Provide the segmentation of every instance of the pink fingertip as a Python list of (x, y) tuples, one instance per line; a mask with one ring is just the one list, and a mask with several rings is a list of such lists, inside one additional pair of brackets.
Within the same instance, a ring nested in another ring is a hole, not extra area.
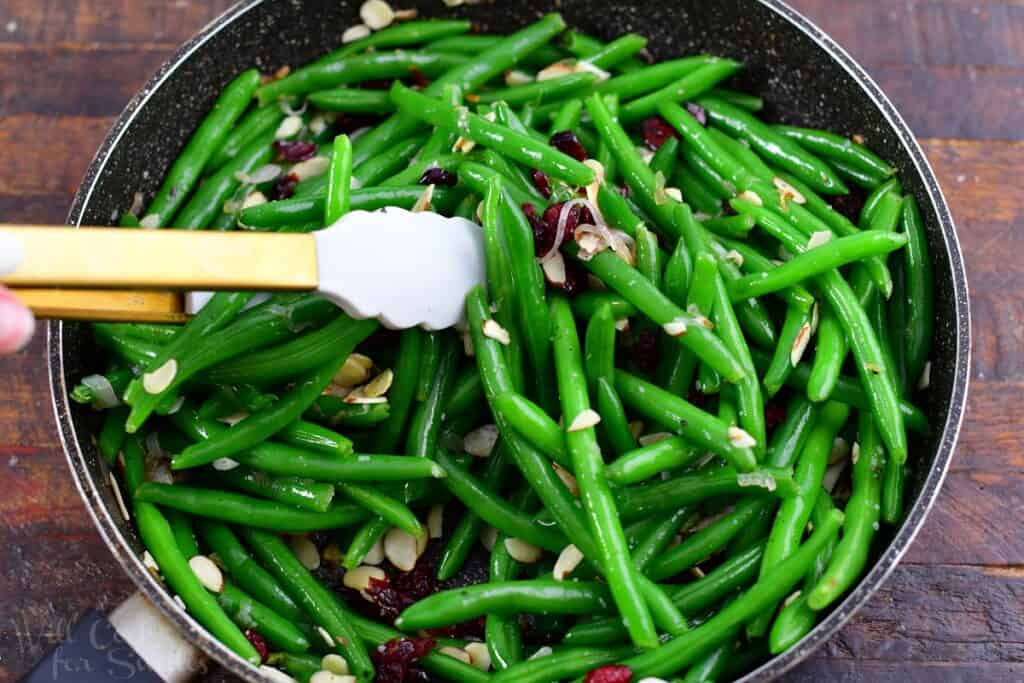
[(35, 320), (30, 311), (19, 303), (3, 295), (0, 299), (0, 354), (8, 354), (17, 352), (24, 348), (32, 338), (35, 328)]

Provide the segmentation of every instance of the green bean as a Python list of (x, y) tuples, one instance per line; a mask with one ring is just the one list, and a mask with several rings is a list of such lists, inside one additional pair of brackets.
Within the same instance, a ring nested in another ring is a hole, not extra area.
[(820, 610), (832, 603), (857, 580), (867, 563), (872, 540), (875, 535), (880, 516), (881, 490), (881, 477), (884, 455), (877, 431), (869, 413), (861, 414), (859, 434), (859, 456), (853, 460), (853, 493), (845, 509), (846, 519), (842, 536), (834, 551), (823, 576), (806, 598), (811, 609)]
[(420, 366), (414, 396), (416, 401), (421, 402), (427, 399), (437, 374), (438, 367), (440, 360), (443, 336), (441, 332), (427, 332), (424, 336), (420, 360)]
[(162, 227), (170, 224), (174, 216), (198, 181), (203, 169), (212, 156), (223, 144), (236, 120), (242, 115), (259, 84), (260, 73), (253, 69), (244, 72), (234, 79), (221, 93), (211, 111), (201, 123), (164, 177), (164, 181), (149, 205), (144, 221), (155, 224), (151, 227)]
[(881, 178), (871, 173), (865, 172), (859, 168), (840, 160), (830, 160), (830, 166), (838, 177), (859, 187), (863, 190), (870, 192), (875, 190), (885, 182), (885, 178)]
[(185, 513), (175, 510), (168, 510), (164, 514), (170, 526), (177, 545), (182, 554), (187, 560), (199, 554), (199, 550), (192, 526), (191, 518)]
[(572, 299), (571, 304), (575, 315), (580, 318), (591, 318), (599, 308), (606, 305), (610, 307), (614, 318), (618, 320), (636, 315), (637, 311), (636, 307), (618, 295), (610, 292), (590, 290), (581, 293)]
[[(735, 240), (721, 238), (718, 243), (726, 249), (736, 251), (742, 258), (743, 262), (742, 266), (743, 272), (748, 273), (766, 272), (776, 267), (774, 263), (749, 244)], [(814, 297), (807, 289), (800, 285), (794, 285), (780, 292), (779, 296), (789, 305), (804, 311), (809, 312), (815, 303)], [(724, 257), (724, 251), (717, 249), (713, 242), (712, 246), (720, 256)], [(704, 222), (705, 227), (708, 227), (708, 223)]]
[(880, 181), (895, 174), (893, 167), (862, 145), (842, 136), (822, 130), (775, 125), (774, 130), (785, 137), (796, 142), (811, 152), (831, 160), (839, 160), (866, 173), (876, 176)]
[[(427, 139), (425, 135), (415, 135), (386, 150), (374, 157), (365, 161), (352, 170), (353, 184), (363, 187), (379, 184), (383, 185), (397, 173), (408, 166), (410, 162), (422, 148)], [(415, 177), (409, 184), (420, 181), (420, 177)]]
[[(789, 648), (805, 636), (817, 623), (818, 613), (808, 605), (808, 593), (818, 581), (826, 569), (836, 546), (835, 538), (821, 551), (805, 577), (803, 589), (786, 600), (773, 622), (768, 637), (771, 651), (776, 652)], [(822, 523), (835, 507), (827, 490), (822, 492), (817, 496), (810, 523), (811, 528)]]
[(837, 531), (842, 522), (842, 513), (834, 511), (827, 519), (797, 551), (774, 571), (699, 627), (688, 632), (677, 636), (656, 650), (636, 656), (623, 662), (637, 676), (655, 676), (670, 675), (688, 665), (709, 648), (726, 641), (737, 628), (781, 599), (793, 586), (813, 562), (818, 553)]
[(718, 203), (718, 207), (715, 213), (719, 213), (723, 210), (722, 201), (730, 198), (736, 194), (737, 189), (733, 182), (725, 177), (700, 154), (691, 141), (687, 140), (682, 144), (682, 158), (686, 163), (686, 168), (692, 174), (694, 181), (700, 184)]
[(493, 403), (494, 407), (517, 433), (536, 448), (564, 467), (572, 469), (572, 462), (566, 450), (564, 434), (561, 427), (536, 404), (517, 392), (508, 392), (495, 397)]
[(710, 95), (716, 98), (729, 103), (737, 107), (753, 112), (761, 111), (764, 107), (764, 100), (760, 97), (746, 93), (721, 87), (717, 87), (711, 91)]
[[(425, 47), (425, 51), (434, 52), (450, 52), (474, 55), (493, 48), (504, 40), (507, 36), (471, 34), (443, 38), (432, 42)], [(564, 58), (564, 52), (554, 45), (541, 45), (518, 58), (515, 62), (522, 62), (524, 66), (535, 67), (547, 66)]]
[[(731, 593), (755, 580), (763, 549), (763, 544), (758, 544), (728, 559), (701, 578), (686, 584), (670, 587), (672, 599), (678, 608), (688, 615), (697, 616), (704, 610), (711, 607)], [(567, 632), (563, 643), (567, 645), (580, 646), (604, 645), (618, 643), (626, 636), (620, 620), (612, 618), (599, 618), (573, 627)]]
[(363, 114), (371, 114), (389, 113), (395, 110), (386, 91), (380, 91), (351, 88), (336, 88), (309, 93), (307, 100), (320, 110), (335, 112)]
[(397, 448), (405, 431), (405, 427), (409, 418), (410, 408), (415, 394), (423, 348), (424, 332), (418, 328), (411, 328), (402, 332), (399, 344), (392, 388), (388, 395), (391, 408), (388, 419), (379, 426), (375, 433), (374, 445), (377, 450), (383, 452), (391, 452)]
[(773, 270), (746, 276), (740, 280), (729, 283), (729, 293), (732, 301), (739, 301), (777, 291), (850, 263), (856, 262), (871, 256), (885, 254), (903, 247), (908, 242), (904, 234), (879, 232), (873, 230), (852, 236), (839, 238), (794, 257), (789, 261)]
[(387, 420), (390, 414), (390, 403), (364, 404), (351, 404), (336, 396), (321, 395), (304, 415), (306, 419), (323, 422), (333, 427), (343, 426), (355, 428), (366, 428), (375, 427)]
[(105, 411), (103, 424), (97, 440), (97, 448), (108, 464), (113, 465), (116, 461), (126, 438), (125, 423), (129, 410), (125, 407), (116, 407)]
[(913, 196), (908, 196), (904, 201), (902, 212), (903, 231), (908, 240), (904, 255), (904, 271), (906, 279), (906, 306), (907, 318), (902, 335), (908, 381), (916, 384), (924, 369), (930, 352), (934, 314), (934, 301), (932, 267), (927, 250), (927, 237), (916, 200)]
[(673, 176), (678, 158), (679, 142), (678, 138), (670, 137), (664, 141), (662, 145), (655, 151), (650, 163), (650, 167), (656, 174), (661, 173), (664, 179), (671, 179)]
[[(581, 263), (585, 267), (636, 307), (658, 325), (671, 327), (675, 332), (677, 324), (681, 324), (683, 332), (673, 335), (682, 345), (703, 361), (722, 373), (729, 381), (735, 381), (744, 376), (743, 368), (725, 344), (697, 319), (689, 315), (673, 303), (648, 280), (612, 252), (604, 251)], [(579, 249), (574, 245), (569, 245), (568, 250), (571, 255), (575, 255)]]
[(698, 99), (699, 104), (705, 108), (710, 122), (735, 136), (747, 140), (755, 150), (777, 165), (792, 173), (817, 190), (829, 194), (845, 194), (849, 192), (840, 178), (823, 162), (751, 115), (747, 111), (711, 97)]
[(738, 161), (745, 166), (748, 171), (757, 177), (771, 183), (775, 175), (765, 162), (745, 143), (714, 127), (708, 127), (707, 136), (715, 141)]
[(544, 197), (526, 177), (520, 168), (511, 164), (499, 154), (493, 150), (484, 150), (480, 156), (482, 162), (487, 166), (497, 172), (502, 179), (508, 181), (504, 184), (511, 184), (516, 186), (520, 193), (524, 193), (531, 196), (533, 202), (541, 205), (545, 203)]
[(565, 42), (567, 50), (579, 58), (602, 69), (620, 68), (623, 72), (632, 71), (644, 67), (644, 63), (633, 57), (647, 46), (647, 39), (635, 33), (625, 34), (606, 44), (575, 31), (571, 31), (566, 36)]
[(295, 653), (306, 652), (310, 646), (309, 640), (298, 628), (268, 607), (257, 601), (232, 584), (225, 581), (222, 589), (217, 595), (217, 601), (227, 614), (237, 623), (240, 628), (256, 630), (274, 649)]
[[(889, 373), (876, 336), (856, 295), (839, 273), (833, 271), (822, 275), (816, 279), (826, 298), (837, 314), (856, 358), (860, 375), (881, 433), (891, 455), (899, 464), (906, 461), (907, 447), (905, 425), (899, 407), (899, 399)], [(786, 248), (795, 253), (801, 253), (806, 250), (806, 244), (802, 238), (794, 234), (786, 221), (775, 221), (771, 212), (741, 200), (733, 200), (733, 206), (739, 211), (755, 215), (760, 226), (773, 231), (773, 236), (780, 240)]]
[(624, 100), (654, 91), (678, 80), (702, 67), (712, 63), (717, 58), (705, 55), (701, 55), (668, 61), (645, 67), (639, 70), (610, 79), (598, 85), (598, 92), (607, 95), (616, 95)]
[(382, 482), (386, 481), (401, 482), (409, 480), (439, 478), (445, 475), (435, 462), (422, 458), (409, 458), (405, 456), (357, 454), (343, 458), (312, 453), (281, 444), (260, 444), (235, 456), (236, 460), (251, 467), (276, 474), (309, 477), (320, 481), (343, 482)]
[(546, 102), (578, 97), (582, 94), (591, 90), (597, 82), (597, 77), (592, 73), (580, 72), (556, 78), (531, 82), (526, 84), (483, 91), (477, 94), (466, 95), (470, 103), (492, 104), (502, 100), (512, 107), (519, 107), (527, 103), (540, 104)]
[(610, 481), (622, 485), (638, 483), (648, 480), (662, 472), (680, 469), (693, 461), (702, 452), (680, 437), (669, 437), (625, 453), (607, 466), (606, 475)]
[(403, 503), (368, 487), (349, 483), (338, 483), (339, 491), (359, 506), (384, 519), (394, 526), (400, 528), (417, 537), (425, 536), (425, 531), (413, 512)]
[(669, 510), (682, 505), (698, 503), (713, 497), (723, 495), (737, 495), (748, 492), (749, 488), (762, 489), (767, 493), (785, 498), (794, 494), (795, 488), (792, 477), (787, 470), (778, 468), (762, 468), (745, 475), (730, 467), (720, 467), (692, 474), (683, 474), (667, 480), (647, 483), (617, 490), (615, 497), (621, 518), (628, 521)]
[[(588, 323), (586, 335), (586, 353), (584, 358), (588, 382), (595, 395), (599, 413), (602, 417), (601, 428), (602, 432), (617, 453), (623, 453), (636, 447), (635, 439), (631, 433), (622, 403), (614, 388), (614, 357), (616, 330), (610, 307), (606, 305), (597, 311)], [(654, 245), (656, 259), (656, 241)]]
[(689, 288), (693, 277), (694, 265), (693, 260), (686, 246), (685, 241), (680, 240), (672, 251), (665, 265), (662, 280), (662, 288), (667, 297), (678, 306), (687, 305)]
[(347, 550), (342, 565), (347, 570), (351, 570), (360, 566), (367, 555), (392, 527), (392, 523), (380, 516), (373, 516), (362, 524), (352, 539)]
[(352, 453), (353, 445), (351, 440), (325, 427), (299, 419), (287, 425), (274, 435), (275, 440), (312, 451), (334, 455), (348, 455)]
[(755, 224), (751, 217), (746, 215), (735, 215), (737, 216), (713, 217), (700, 222), (706, 229), (712, 233), (723, 237), (745, 239)]
[(579, 125), (582, 113), (583, 105), (582, 100), (576, 98), (565, 100), (555, 117), (551, 120), (550, 135), (564, 131), (570, 131), (574, 129)]
[(634, 649), (618, 647), (610, 649), (561, 648), (551, 654), (541, 657), (528, 659), (490, 677), (496, 683), (546, 683), (550, 681), (570, 679), (583, 675), (594, 669), (614, 662), (632, 653)]
[[(772, 574), (784, 559), (794, 554), (798, 546), (821, 488), (821, 484), (836, 435), (845, 423), (849, 415), (849, 407), (831, 401), (822, 408), (818, 422), (796, 464), (794, 476), (799, 488), (799, 494), (783, 501), (778, 512), (766, 546), (760, 574), (762, 579)], [(748, 634), (754, 637), (764, 635), (770, 624), (770, 614), (766, 613), (747, 626)]]
[(779, 343), (773, 355), (771, 363), (764, 374), (762, 382), (769, 397), (773, 396), (781, 389), (793, 367), (798, 364), (805, 348), (814, 332), (813, 326), (815, 314), (809, 313), (794, 306), (787, 306), (785, 321), (780, 336)]
[(352, 171), (352, 150), (351, 143), (347, 135), (339, 135), (334, 139), (333, 148), (334, 152), (328, 174), (329, 179), (325, 203), (324, 224), (330, 226), (348, 212), (349, 208)]
[(208, 173), (215, 172), (240, 154), (241, 150), (257, 139), (276, 130), (284, 116), (279, 107), (272, 106), (253, 109), (231, 130), (218, 150), (210, 158), (203, 170)]
[(282, 652), (272, 652), (266, 660), (266, 665), (282, 670), (300, 683), (308, 683), (313, 675), (322, 669), (322, 657), (310, 654)]
[(551, 614), (589, 614), (608, 611), (614, 607), (608, 591), (604, 585), (594, 582), (558, 581), (551, 579), (536, 579), (525, 581), (494, 582), (447, 590), (429, 596), (405, 609), (395, 622), (396, 627), (405, 631), (427, 629), (465, 622), (489, 613), (509, 614), (522, 613)]
[(665, 194), (664, 189), (658, 190), (654, 171), (642, 160), (629, 136), (608, 109), (600, 95), (595, 94), (587, 99), (586, 105), (595, 126), (603, 142), (607, 145), (616, 161), (619, 172), (641, 204), (642, 208), (654, 218), (659, 228), (671, 237), (679, 237), (675, 224), (675, 207), (680, 204)]
[(620, 108), (619, 119), (623, 124), (628, 125), (656, 114), (657, 107), (664, 102), (675, 102), (695, 99), (715, 86), (719, 82), (732, 76), (742, 67), (741, 63), (726, 59), (715, 59), (660, 89), (625, 104)]
[[(589, 429), (574, 430), (572, 424), (566, 432), (565, 439), (579, 485), (581, 499), (597, 543), (611, 593), (635, 644), (641, 647), (657, 646), (657, 635), (651, 615), (645, 607), (610, 488), (604, 476), (604, 465), (595, 433)], [(572, 312), (565, 299), (558, 298), (551, 305), (554, 334), (555, 362), (563, 414), (573, 422), (590, 409), (581, 351)]]
[(261, 87), (255, 92), (260, 105), (274, 102), (283, 96), (300, 95), (369, 80), (402, 78), (409, 75), (415, 69), (429, 78), (434, 78), (466, 63), (466, 58), (458, 55), (435, 53), (409, 52), (399, 50), (392, 52), (376, 52), (359, 56), (352, 56), (311, 65)]
[(319, 58), (315, 64), (339, 60), (372, 48), (400, 48), (449, 39), (457, 40), (472, 29), (472, 23), (466, 20), (442, 20), (430, 19), (408, 21), (394, 24), (357, 41), (352, 42)]
[(297, 533), (349, 526), (365, 518), (365, 513), (354, 506), (335, 505), (325, 513), (301, 510), (288, 505), (229, 492), (148, 482), (138, 487), (137, 495), (140, 502), (148, 502), (197, 515), (236, 524), (247, 524), (288, 533)]
[(651, 561), (657, 556), (663, 553), (680, 530), (695, 518), (694, 509), (684, 506), (672, 512), (662, 520), (658, 520), (645, 535), (640, 538), (636, 546), (632, 551), (633, 562), (640, 572), (644, 572)]
[(500, 178), (503, 182), (503, 190), (510, 195), (517, 206), (530, 203), (538, 202), (533, 194), (525, 191), (509, 179), (504, 178), (501, 174), (489, 167), (475, 162), (467, 161), (458, 165), (458, 175), (460, 184), (481, 195), (486, 194), (488, 183), (495, 178)]
[(137, 499), (134, 505), (137, 526), (143, 542), (153, 557), (169, 587), (181, 598), (191, 615), (226, 646), (247, 661), (257, 666), (260, 662), (260, 656), (244, 635), (225, 613), (215, 598), (201, 584), (186, 559), (177, 546), (170, 525), (156, 506)]
[(639, 412), (663, 425), (671, 425), (673, 430), (695, 445), (707, 449), (724, 457), (741, 472), (751, 471), (755, 466), (757, 460), (747, 444), (753, 439), (741, 430), (733, 428), (681, 398), (665, 391), (657, 386), (617, 369), (616, 374), (616, 387), (625, 402)]
[(204, 229), (219, 215), (223, 213), (224, 205), (240, 186), (238, 175), (252, 173), (269, 162), (272, 157), (273, 149), (271, 145), (272, 135), (265, 133), (250, 142), (219, 170), (205, 180), (179, 212), (173, 221), (176, 229)]
[(298, 381), (290, 393), (262, 410), (252, 414), (232, 429), (219, 433), (204, 441), (193, 445), (183, 451), (172, 460), (172, 468), (185, 469), (209, 463), (219, 458), (232, 456), (239, 452), (252, 447), (272, 436), (301, 415), (326, 388), (349, 354), (343, 352), (339, 358), (326, 363)]
[[(523, 656), (522, 634), (519, 623), (519, 616), (494, 613), (486, 615), (484, 636), (495, 670), (505, 669), (522, 660)], [(518, 576), (521, 565), (512, 557), (506, 544), (507, 536), (498, 534), (490, 556), (489, 567), (489, 581), (494, 582), (514, 581)], [(521, 512), (528, 512), (535, 506), (536, 496), (529, 487), (525, 487), (513, 496), (512, 504)], [(504, 470), (504, 464), (500, 469)]]
[(295, 477), (274, 477), (265, 473), (241, 467), (225, 471), (218, 471), (216, 479), (212, 476), (208, 478), (210, 485), (224, 484), (260, 497), (318, 512), (325, 512), (330, 508), (336, 488), (331, 484)]
[(459, 350), (455, 346), (454, 339), (449, 335), (441, 335), (434, 380), (426, 397), (416, 408), (410, 420), (405, 451), (409, 455), (425, 458), (434, 453), (441, 424), (445, 402), (457, 368)]
[[(688, 163), (678, 163), (671, 179), (673, 185), (679, 188), (685, 201), (691, 205), (698, 214), (704, 214), (710, 217), (718, 216), (722, 211), (721, 198), (713, 191), (709, 185), (690, 168)], [(680, 145), (680, 153), (685, 160), (685, 145)], [(711, 218), (702, 218), (701, 222), (707, 225)], [(732, 224), (726, 224), (729, 228)]]
[(735, 642), (731, 642), (733, 638), (727, 638), (722, 644), (710, 650), (689, 667), (681, 683), (700, 683), (718, 680), (725, 674), (725, 670), (730, 658), (735, 654), (739, 644)]
[(490, 490), (474, 476), (456, 463), (449, 455), (441, 451), (438, 455), (438, 461), (447, 473), (443, 483), (467, 508), (472, 510), (486, 522), (509, 536), (521, 539), (539, 547), (558, 553), (566, 544), (564, 537), (554, 529), (544, 526), (517, 510), (513, 506)]
[(348, 615), (341, 610), (329, 591), (317, 581), (292, 553), (282, 539), (268, 532), (251, 528), (242, 528), (241, 534), (255, 556), (284, 586), (291, 596), (315, 621), (318, 626), (334, 641), (338, 644), (351, 669), (359, 679), (370, 680), (374, 676), (372, 663)]
[[(322, 221), (326, 195), (320, 194), (312, 196), (274, 201), (244, 209), (239, 216), (240, 222), (251, 228), (269, 228), (313, 221)], [(394, 206), (407, 209), (413, 206), (423, 193), (424, 187), (419, 185), (395, 186), (353, 189), (350, 194), (350, 211), (363, 210), (370, 211), (386, 207)], [(451, 188), (436, 188), (432, 203), (435, 210), (444, 213), (448, 212), (461, 198), (461, 194)]]
[(593, 170), (561, 152), (529, 136), (488, 120), (465, 109), (454, 110), (446, 104), (396, 83), (391, 92), (392, 99), (402, 112), (443, 128), (456, 131), (465, 138), (494, 149), (521, 164), (538, 169), (553, 177), (560, 178), (574, 185), (587, 185), (594, 180)]
[(217, 556), (233, 579), (239, 586), (280, 615), (294, 622), (301, 622), (307, 619), (302, 610), (267, 571), (257, 564), (229, 527), (215, 520), (198, 518), (196, 523), (200, 534), (205, 542)]

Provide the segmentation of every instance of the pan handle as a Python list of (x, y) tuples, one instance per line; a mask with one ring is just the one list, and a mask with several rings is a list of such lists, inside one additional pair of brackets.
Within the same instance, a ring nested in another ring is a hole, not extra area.
[(64, 641), (53, 650), (22, 679), (20, 683), (109, 683), (129, 681), (133, 683), (184, 683), (207, 669), (204, 655), (187, 641), (171, 623), (140, 593), (135, 593), (113, 611), (108, 618), (93, 609), (83, 615), (67, 634)]

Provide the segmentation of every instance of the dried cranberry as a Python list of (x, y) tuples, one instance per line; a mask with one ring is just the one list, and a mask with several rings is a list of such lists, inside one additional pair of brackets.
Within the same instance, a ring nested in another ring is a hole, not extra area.
[(561, 290), (567, 295), (571, 297), (575, 296), (585, 290), (588, 285), (587, 272), (584, 268), (574, 261), (567, 258), (565, 263), (566, 275), (566, 281), (561, 286)]
[(417, 681), (423, 680), (421, 676), (414, 673), (415, 679), (409, 675), (417, 670), (411, 666), (417, 661), (430, 654), (436, 645), (436, 641), (432, 639), (416, 638), (396, 638), (380, 646), (371, 654), (376, 671), (375, 683), (404, 683), (408, 680)]
[(786, 409), (783, 404), (775, 401), (770, 401), (765, 408), (765, 418), (766, 426), (769, 431), (773, 429), (780, 424), (786, 419)]
[(278, 140), (274, 142), (274, 148), (279, 158), (294, 163), (302, 162), (311, 158), (317, 153), (317, 147), (315, 143), (304, 141), (296, 141)]
[(425, 170), (419, 181), (419, 185), (431, 185), (454, 186), (457, 184), (457, 175), (443, 168), (434, 166)]
[(299, 177), (293, 173), (281, 177), (277, 180), (270, 192), (270, 200), (288, 199), (293, 195), (296, 187), (299, 182)]
[(421, 70), (414, 66), (410, 66), (410, 80), (413, 85), (418, 88), (425, 88), (430, 85), (430, 81)]
[(688, 393), (686, 400), (693, 405), (699, 408), (705, 408), (707, 403), (707, 395), (695, 389), (691, 389)]
[(389, 581), (371, 578), (365, 592), (370, 598), (382, 618), (388, 621), (393, 621), (407, 607), (415, 603), (416, 599), (410, 597)]
[(260, 633), (253, 629), (246, 629), (244, 635), (260, 656), (261, 662), (266, 662), (269, 655), (269, 648), (267, 643)]
[(652, 329), (644, 329), (634, 336), (630, 351), (633, 362), (642, 370), (646, 372), (652, 372), (658, 367), (660, 357), (658, 335), (656, 331)]
[(533, 183), (536, 188), (546, 199), (550, 199), (552, 193), (550, 181), (546, 174), (540, 170), (534, 169), (531, 174)]
[(854, 189), (850, 194), (830, 197), (830, 201), (833, 208), (848, 219), (855, 223), (859, 221), (860, 214), (863, 208), (865, 201), (862, 195)]
[(630, 683), (632, 676), (632, 672), (629, 667), (621, 665), (608, 665), (593, 670), (588, 673), (584, 679), (584, 683)]
[(586, 151), (573, 131), (561, 131), (552, 135), (549, 142), (551, 146), (579, 161), (585, 160), (588, 156)]
[(687, 101), (686, 106), (687, 111), (703, 126), (707, 126), (707, 114), (705, 109), (697, 103)]
[(668, 122), (659, 116), (655, 116), (644, 120), (641, 127), (643, 140), (648, 147), (653, 150), (659, 149), (666, 140), (673, 137), (677, 137), (677, 133)]

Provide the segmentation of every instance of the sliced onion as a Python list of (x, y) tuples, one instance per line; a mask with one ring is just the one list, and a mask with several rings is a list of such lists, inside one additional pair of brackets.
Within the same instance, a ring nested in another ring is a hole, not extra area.
[(102, 409), (107, 409), (121, 405), (121, 403), (108, 379), (104, 376), (99, 374), (93, 374), (82, 379), (82, 383), (91, 389), (95, 397), (95, 399), (92, 404), (95, 408)]
[(286, 99), (282, 99), (279, 103), (280, 110), (287, 116), (302, 116), (306, 111), (308, 106), (308, 102), (304, 102), (302, 106), (298, 109), (293, 109), (290, 104)]
[(595, 221), (599, 226), (606, 227), (603, 216), (600, 211), (594, 203), (584, 198), (575, 198), (565, 202), (561, 208), (556, 226), (556, 233), (552, 248), (538, 259), (541, 263), (546, 260), (554, 253), (558, 251), (564, 242), (567, 222), (570, 211), (575, 206), (586, 208), (590, 211)]
[(235, 173), (236, 179), (245, 184), (255, 185), (273, 181), (281, 175), (282, 171), (281, 165), (273, 164), (266, 164), (251, 174), (247, 174), (241, 171)]
[(145, 441), (146, 453), (153, 458), (161, 460), (165, 458), (165, 453), (162, 448), (160, 442), (158, 432), (151, 432), (147, 437)]

